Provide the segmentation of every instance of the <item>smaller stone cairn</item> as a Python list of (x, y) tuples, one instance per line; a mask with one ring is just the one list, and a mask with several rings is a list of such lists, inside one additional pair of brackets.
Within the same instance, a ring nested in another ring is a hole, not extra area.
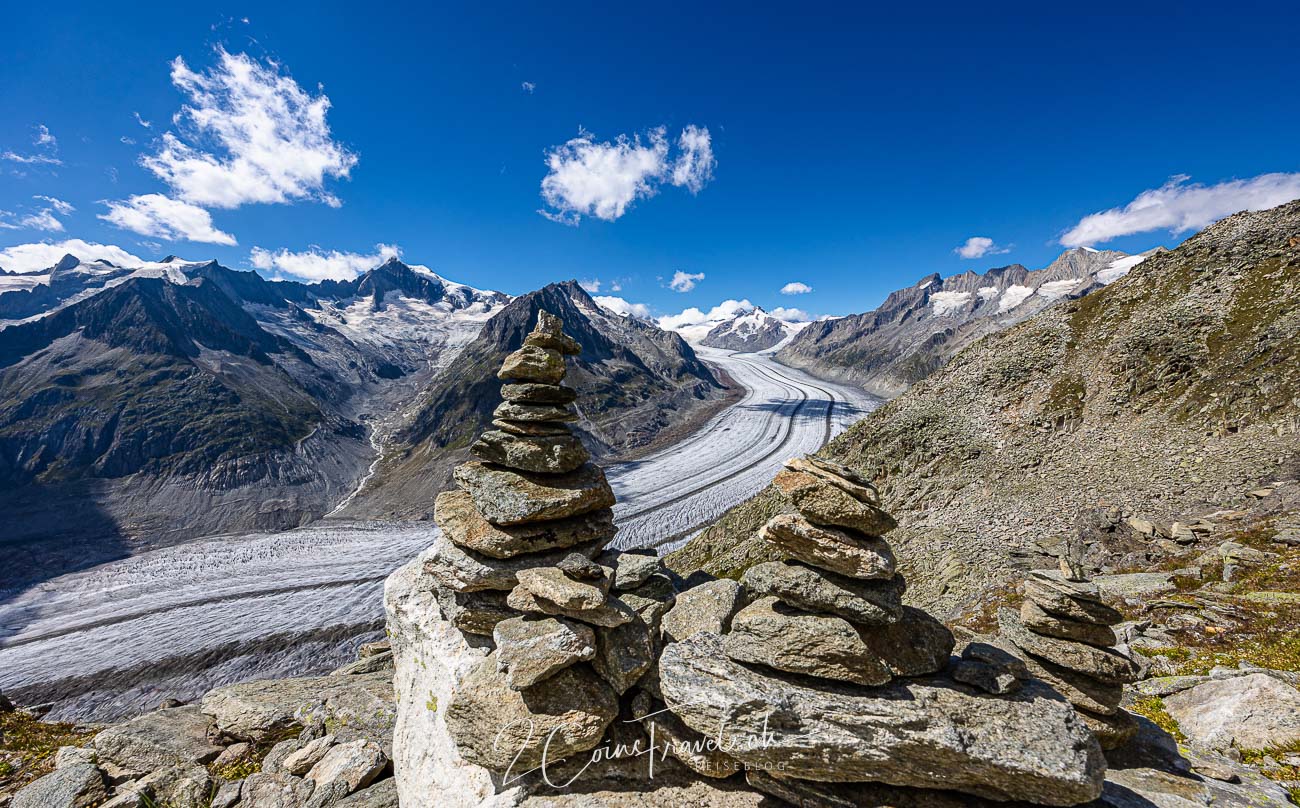
[(504, 400), (494, 411), (493, 429), (483, 433), (469, 449), (479, 460), (457, 466), (453, 477), (462, 490), (442, 492), (436, 499), (434, 516), (443, 536), (424, 556), (424, 571), (435, 580), (435, 595), (444, 616), (474, 643), (493, 650), (465, 677), (446, 710), (447, 726), (464, 760), (498, 772), (513, 764), (518, 772), (541, 764), (544, 745), (549, 763), (596, 746), (619, 710), (619, 698), (649, 669), (656, 656), (652, 625), (671, 603), (672, 587), (655, 556), (602, 551), (617, 532), (611, 508), (615, 500), (604, 474), (569, 428), (576, 391), (561, 384), (566, 372), (564, 356), (580, 353), (580, 343), (564, 333), (559, 317), (540, 310), (535, 329), (524, 338), (522, 347), (506, 357), (499, 372)]
[(1134, 717), (1119, 707), (1125, 684), (1135, 682), (1141, 673), (1138, 663), (1114, 649), (1118, 639), (1111, 627), (1123, 621), (1121, 613), (1103, 603), (1098, 588), (1088, 581), (1073, 547), (1067, 547), (1061, 558), (1060, 571), (1032, 570), (1025, 582), (1025, 600), (1018, 614), (1009, 608), (999, 611), (1000, 635), (1024, 661), (1030, 674), (1053, 687), (1071, 703), (1104, 749), (1114, 749), (1131, 739), (1139, 728)]
[(948, 629), (924, 611), (902, 606), (905, 578), (896, 572), (894, 554), (882, 535), (897, 524), (880, 506), (878, 495), (872, 485), (847, 467), (811, 456), (788, 461), (773, 483), (793, 505), (796, 513), (780, 514), (765, 523), (758, 536), (776, 546), (788, 560), (759, 564), (747, 571), (741, 581), (752, 602), (735, 616), (722, 644), (726, 654), (736, 661), (767, 666), (779, 671), (870, 686), (884, 685), (896, 676), (917, 676), (938, 672), (946, 666), (955, 641)]

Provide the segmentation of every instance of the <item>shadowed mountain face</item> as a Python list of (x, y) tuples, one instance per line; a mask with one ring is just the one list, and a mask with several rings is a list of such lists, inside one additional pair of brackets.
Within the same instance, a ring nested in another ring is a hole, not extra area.
[(1123, 275), (1143, 257), (1081, 248), (1065, 252), (1045, 270), (1030, 270), (1018, 264), (991, 269), (982, 274), (968, 272), (945, 279), (934, 273), (913, 286), (893, 292), (875, 311), (811, 324), (791, 339), (776, 355), (778, 361), (828, 379), (857, 383), (878, 396), (894, 396), (933, 373), (959, 351), (984, 335), (1006, 328), (1063, 299), (1075, 299)]
[[(1164, 523), (1240, 502), (1262, 480), (1295, 478), (1300, 462), (1300, 201), (1267, 211), (1237, 214), (1206, 229), (1174, 250), (1151, 255), (1124, 278), (1077, 300), (1065, 301), (1005, 330), (983, 337), (926, 379), (846, 431), (822, 452), (875, 481), (900, 526), (889, 538), (909, 572), (909, 597), (919, 605), (953, 607), (991, 585), (1023, 575), (1024, 567), (1049, 565), (1063, 537), (1082, 532), (1089, 542), (1089, 561), (1102, 568), (1151, 567), (1160, 561), (1158, 542), (1133, 542), (1131, 532), (1099, 530), (1116, 510)], [(677, 554), (674, 566), (731, 575), (765, 557), (751, 535), (780, 505), (772, 488), (734, 509)]]
[(422, 515), (432, 511), (432, 493), (444, 485), (453, 464), (464, 458), (464, 450), (475, 435), (485, 429), (500, 398), (500, 382), (495, 375), (505, 355), (521, 346), (523, 338), (534, 326), (539, 309), (547, 310), (563, 319), (565, 331), (582, 345), (582, 354), (570, 358), (566, 384), (577, 390), (578, 432), (596, 458), (647, 446), (666, 427), (679, 424), (716, 404), (725, 392), (721, 383), (680, 337), (632, 317), (619, 316), (600, 308), (576, 282), (567, 280), (515, 299), (485, 324), (481, 333), (420, 398), (411, 416), (396, 436), (400, 448), (385, 459), (370, 489), (357, 504), (358, 513), (392, 515)]

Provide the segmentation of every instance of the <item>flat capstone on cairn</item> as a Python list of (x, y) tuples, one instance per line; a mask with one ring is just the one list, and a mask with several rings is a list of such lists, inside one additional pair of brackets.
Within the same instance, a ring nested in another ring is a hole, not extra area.
[(564, 332), (559, 317), (539, 310), (536, 327), (504, 361), (498, 375), (504, 400), (494, 411), (492, 425), (469, 449), (479, 459), (456, 467), (453, 477), (462, 490), (442, 492), (436, 499), (434, 518), (443, 535), (424, 557), (424, 572), (432, 578), (441, 613), (474, 644), (492, 650), (464, 679), (446, 707), (445, 723), (463, 760), (495, 772), (523, 772), (541, 764), (545, 743), (547, 765), (597, 746), (619, 711), (619, 699), (649, 670), (656, 657), (657, 620), (672, 604), (674, 588), (654, 554), (602, 552), (617, 531), (611, 507), (616, 501), (605, 476), (570, 429), (576, 392), (561, 384), (566, 372), (565, 357), (580, 354), (580, 344)]
[(1099, 588), (1089, 582), (1080, 563), (1067, 548), (1061, 558), (1059, 571), (1031, 570), (1024, 584), (1025, 599), (1018, 613), (1010, 609), (999, 610), (998, 621), (1003, 645), (1023, 658), (1030, 674), (1052, 686), (1074, 706), (1105, 750), (1114, 749), (1129, 741), (1139, 729), (1135, 717), (1120, 708), (1124, 685), (1137, 681), (1141, 672), (1138, 662), (1114, 649), (1118, 639), (1112, 627), (1124, 619), (1118, 611), (1103, 603)]
[[(665, 646), (654, 682), (658, 696), (693, 736), (711, 738), (753, 787), (779, 797), (832, 804), (850, 794), (854, 804), (891, 804), (902, 795), (920, 805), (974, 797), (1058, 805), (1082, 804), (1099, 796), (1106, 767), (1100, 747), (1072, 709), (1046, 686), (1031, 679), (1016, 657), (985, 643), (973, 643), (956, 663), (949, 658), (956, 643), (950, 630), (929, 614), (901, 603), (906, 584), (884, 535), (896, 525), (871, 483), (844, 466), (811, 456), (789, 461), (773, 483), (790, 508), (770, 519), (757, 533), (785, 558), (753, 566), (740, 579), (747, 602), (719, 631), (699, 631)], [(694, 590), (679, 593), (677, 611)]]

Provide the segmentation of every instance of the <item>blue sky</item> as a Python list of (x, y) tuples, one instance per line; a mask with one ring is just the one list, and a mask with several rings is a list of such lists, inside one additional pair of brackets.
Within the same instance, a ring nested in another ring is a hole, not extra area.
[[(348, 273), (385, 244), (455, 280), (517, 294), (563, 278), (601, 279), (602, 289), (665, 314), (734, 297), (826, 315), (862, 311), (930, 271), (948, 274), (1014, 262), (1043, 267), (1070, 242), (1134, 251), (1176, 242), (1215, 217), (1300, 196), (1299, 129), (1300, 13), (1285, 6), (1077, 5), (866, 7), (800, 4), (796, 15), (737, 5), (489, 4), (397, 10), (351, 4), (243, 4), (64, 4), (13, 6), (0, 67), (0, 261), (17, 245), (79, 238), (152, 259), (170, 253), (283, 275), (288, 271)], [(285, 108), (295, 141), (256, 155), (263, 142), (221, 142), (217, 127), (232, 105), (254, 116)], [(261, 77), (262, 84), (222, 72), (226, 58)], [(185, 105), (218, 121), (205, 129), (194, 113), (172, 122)], [(288, 177), (279, 175), (283, 146), (297, 163)], [(795, 296), (778, 291), (794, 281), (813, 289)], [(654, 195), (619, 196), (638, 183)], [(292, 124), (314, 110), (316, 124)], [(552, 205), (541, 197), (549, 174)]]

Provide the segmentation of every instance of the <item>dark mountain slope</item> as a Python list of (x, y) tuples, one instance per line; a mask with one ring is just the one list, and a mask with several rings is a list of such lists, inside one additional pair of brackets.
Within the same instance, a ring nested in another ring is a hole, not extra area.
[[(1260, 480), (1297, 477), (1300, 462), (1300, 201), (1270, 210), (1235, 215), (1190, 238), (1176, 250), (1151, 256), (1122, 280), (974, 343), (940, 370), (844, 433), (823, 452), (874, 479), (901, 527), (889, 537), (910, 570), (909, 594), (917, 603), (953, 607), (1029, 565), (1044, 566), (1063, 538), (1083, 531), (1093, 569), (1149, 568), (1164, 557), (1161, 540), (1141, 537), (1122, 520), (1131, 514), (1163, 524), (1237, 503)], [(770, 489), (731, 512), (672, 558), (674, 566), (733, 574), (763, 556), (750, 535), (779, 504)]]
[(828, 379), (855, 383), (876, 394), (890, 398), (930, 375), (964, 347), (981, 337), (1027, 318), (1062, 299), (1075, 299), (1105, 284), (1141, 258), (1114, 251), (1097, 251), (1080, 248), (1065, 252), (1046, 268), (1033, 271), (1019, 264), (991, 269), (982, 274), (970, 271), (946, 279), (932, 273), (914, 285), (891, 293), (883, 304), (871, 312), (811, 323), (776, 354), (778, 361)]
[(582, 354), (570, 359), (566, 383), (579, 391), (576, 407), (582, 419), (576, 427), (589, 448), (599, 457), (643, 447), (663, 430), (711, 410), (724, 396), (724, 386), (679, 336), (636, 319), (615, 315), (601, 309), (575, 281), (567, 281), (518, 297), (487, 322), (479, 336), (460, 353), (452, 365), (421, 398), (395, 436), (398, 449), (384, 462), (358, 507), (363, 513), (424, 514), (432, 507), (429, 492), (437, 490), (474, 436), (485, 428), (500, 397), (496, 372), (506, 354), (518, 348), (542, 308), (563, 318), (566, 332), (582, 344)]

